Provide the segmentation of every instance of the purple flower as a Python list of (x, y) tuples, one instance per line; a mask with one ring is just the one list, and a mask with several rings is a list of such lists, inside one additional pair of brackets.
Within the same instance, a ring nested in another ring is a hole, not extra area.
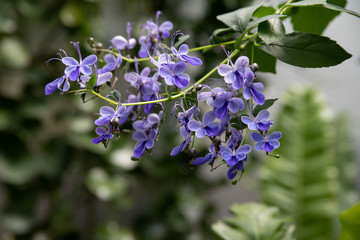
[(214, 104), (214, 98), (215, 100), (217, 96), (223, 93), (225, 93), (225, 90), (223, 88), (217, 87), (213, 89), (211, 89), (211, 88), (207, 86), (203, 89), (209, 88), (212, 90), (209, 92), (205, 91), (201, 91), (201, 93), (199, 93), (197, 98), (199, 102), (206, 100), (208, 106), (213, 107), (211, 108), (215, 107)]
[(130, 38), (132, 29), (132, 25), (131, 23), (127, 23), (127, 31), (128, 37), (127, 39), (121, 36), (116, 36), (112, 38), (111, 42), (116, 49), (121, 50), (129, 50), (134, 48), (136, 44), (136, 39), (134, 38)]
[(251, 149), (250, 145), (246, 144), (241, 146), (236, 150), (234, 149), (230, 149), (230, 148), (226, 146), (222, 146), (220, 147), (220, 151), (219, 153), (227, 163), (230, 166), (234, 166), (240, 161), (244, 160), (249, 152), (251, 151)]
[(65, 73), (70, 79), (70, 80), (74, 81), (78, 79), (80, 75), (80, 72), (85, 75), (90, 75), (92, 71), (90, 66), (96, 63), (97, 59), (96, 55), (91, 55), (87, 56), (83, 61), (82, 58), (79, 47), (79, 43), (77, 42), (78, 43), (73, 43), (75, 48), (77, 49), (79, 57), (79, 62), (75, 59), (72, 57), (64, 57), (60, 60), (68, 67), (65, 69)]
[(215, 148), (213, 144), (211, 144), (209, 148), (209, 152), (206, 156), (202, 157), (199, 157), (195, 159), (194, 160), (192, 163), (194, 165), (201, 165), (208, 162), (209, 164), (213, 162), (217, 157), (218, 154), (216, 153)]
[(187, 55), (189, 51), (189, 48), (187, 44), (182, 44), (179, 49), (178, 52), (175, 47), (172, 46), (171, 49), (172, 53), (179, 59), (188, 63), (192, 65), (197, 66), (202, 64), (202, 62), (199, 58), (195, 57), (194, 57)]
[(126, 111), (126, 107), (124, 106), (118, 106), (116, 110), (116, 111), (112, 108), (108, 106), (104, 106), (102, 107), (101, 107), (99, 112), (101, 116), (96, 120), (95, 119), (95, 124), (99, 126), (101, 126), (113, 121), (117, 118), (122, 116), (125, 112)]
[(135, 130), (140, 131), (144, 131), (152, 129), (156, 129), (160, 124), (161, 119), (162, 111), (158, 114), (154, 113), (148, 115), (147, 119), (135, 121), (132, 125)]
[(251, 70), (247, 68), (249, 64), (249, 60), (246, 56), (242, 56), (237, 59), (234, 66), (229, 56), (229, 61), (231, 65), (223, 64), (218, 67), (218, 71), (219, 75), (224, 76), (225, 83), (232, 84), (233, 89), (238, 90), (243, 87), (245, 70), (246, 72)]
[(107, 54), (104, 56), (104, 60), (106, 64), (105, 63), (104, 67), (98, 70), (98, 73), (102, 74), (103, 73), (110, 72), (114, 70), (119, 67), (122, 61), (122, 57), (120, 53), (118, 53), (116, 57), (112, 54)]
[(95, 138), (94, 138), (90, 141), (95, 144), (97, 144), (105, 140), (111, 139), (113, 137), (111, 125), (109, 124), (107, 124), (108, 130), (107, 130), (103, 127), (97, 127), (95, 130), (95, 131), (99, 137)]
[(68, 78), (66, 75), (66, 74), (61, 77), (60, 77), (49, 83), (45, 86), (45, 95), (49, 95), (53, 93), (56, 89), (58, 89), (63, 92), (64, 92), (68, 91), (70, 87), (70, 82), (69, 84)]
[(262, 83), (253, 83), (254, 77), (255, 76), (253, 72), (249, 70), (245, 72), (244, 92), (243, 93), (244, 98), (248, 100), (249, 99), (252, 97), (257, 104), (262, 105), (263, 105), (265, 101), (265, 96), (260, 92), (262, 91), (264, 87)]
[(173, 115), (173, 113), (179, 105), (181, 107), (183, 111), (178, 112), (177, 116), (179, 124), (182, 126), (184, 126), (187, 131), (190, 132), (191, 132), (188, 127), (188, 122), (194, 118), (194, 116), (197, 116), (197, 110), (196, 106), (193, 106), (186, 110), (185, 110), (184, 106), (180, 103), (176, 103), (173, 108), (172, 113)]
[(243, 163), (247, 161), (247, 157), (246, 155), (245, 159), (244, 159), (240, 161), (234, 166), (230, 166), (228, 170), (227, 175), (228, 179), (231, 180), (236, 176), (238, 172), (243, 170), (244, 165), (245, 164)]
[(157, 134), (157, 130), (153, 129), (151, 129), (147, 134), (147, 131), (138, 131), (134, 132), (133, 136), (132, 136), (135, 141), (136, 139), (137, 143), (135, 145), (133, 153), (134, 155), (134, 157), (138, 158), (142, 156), (144, 154), (145, 150), (146, 149), (150, 149), (153, 147), (155, 138), (156, 138)]
[(232, 97), (232, 95), (230, 92), (226, 92), (216, 96), (216, 98), (214, 101), (215, 110), (216, 116), (217, 118), (222, 119), (227, 115), (228, 111), (228, 110), (233, 113), (236, 114), (239, 110), (243, 110), (244, 108), (244, 103), (242, 99), (237, 97)]
[(216, 135), (219, 129), (220, 125), (218, 122), (214, 122), (215, 118), (215, 114), (213, 111), (209, 111), (204, 115), (203, 120), (203, 122), (192, 120), (188, 123), (188, 127), (191, 131), (195, 131), (195, 135), (199, 138), (203, 138), (203, 137), (207, 136), (211, 137)]
[[(111, 72), (108, 72), (100, 73), (97, 71), (98, 73), (96, 77), (96, 82), (95, 86), (100, 86), (104, 84), (110, 80), (112, 76), (113, 76)], [(82, 75), (80, 78), (80, 79), (79, 83), (82, 88), (86, 88), (86, 82), (90, 80), (91, 76), (86, 75)]]
[(191, 141), (191, 132), (187, 131), (185, 127), (183, 126), (181, 127), (180, 128), (180, 132), (183, 137), (184, 137), (184, 141), (178, 146), (175, 147), (170, 154), (171, 156), (175, 156), (177, 155), (188, 147)]
[(165, 66), (161, 66), (159, 70), (159, 72), (160, 76), (164, 78), (167, 85), (174, 85), (178, 87), (179, 88), (183, 88), (187, 87), (189, 82), (190, 78), (188, 74), (182, 73), (187, 69), (187, 65), (184, 61), (180, 61), (173, 64), (169, 64)]
[(267, 131), (265, 131), (265, 136), (262, 136), (259, 132), (255, 132), (251, 133), (251, 139), (257, 142), (255, 145), (255, 149), (258, 151), (265, 150), (266, 152), (270, 152), (279, 147), (280, 145), (279, 141), (278, 141), (281, 137), (282, 136), (281, 132), (277, 131), (274, 132), (267, 136)]
[(227, 142), (229, 148), (233, 149), (237, 148), (240, 144), (243, 138), (242, 133), (240, 131), (233, 127), (229, 127), (231, 134)]
[(247, 124), (249, 129), (252, 130), (257, 130), (264, 131), (268, 130), (271, 125), (272, 125), (272, 121), (268, 120), (270, 114), (267, 110), (263, 110), (259, 112), (256, 118), (252, 117), (242, 116), (241, 119), (243, 123)]
[(159, 17), (161, 13), (159, 10), (156, 15), (156, 23), (155, 23), (151, 20), (147, 21), (142, 27), (142, 29), (146, 31), (146, 36), (142, 36), (139, 38), (139, 42), (141, 46), (138, 54), (141, 58), (146, 57), (148, 56), (151, 50), (155, 50), (158, 44), (162, 42), (162, 40), (170, 36), (170, 31), (173, 27), (173, 24), (169, 21), (167, 21), (163, 22), (159, 27)]

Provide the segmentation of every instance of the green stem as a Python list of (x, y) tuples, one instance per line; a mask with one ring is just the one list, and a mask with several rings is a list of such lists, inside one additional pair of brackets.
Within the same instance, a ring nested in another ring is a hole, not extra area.
[(202, 50), (207, 49), (208, 49), (219, 46), (223, 45), (227, 45), (234, 44), (235, 42), (235, 40), (231, 41), (230, 41), (222, 43), (215, 44), (209, 45), (204, 46), (190, 49), (189, 52)]
[(98, 97), (99, 97), (108, 102), (115, 105), (118, 105), (118, 103), (110, 99), (105, 97), (91, 89), (92, 90), (87, 90), (90, 92)]

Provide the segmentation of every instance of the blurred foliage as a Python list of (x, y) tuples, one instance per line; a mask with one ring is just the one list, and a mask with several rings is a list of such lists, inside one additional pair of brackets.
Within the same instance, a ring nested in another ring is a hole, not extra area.
[[(152, 155), (137, 162), (130, 161), (133, 142), (129, 140), (130, 136), (121, 138), (105, 150), (103, 146), (91, 144), (90, 139), (95, 136), (93, 121), (101, 103), (98, 99), (84, 104), (78, 96), (67, 95), (60, 98), (55, 95), (44, 97), (44, 85), (61, 75), (60, 64), (55, 60), (46, 65), (45, 61), (56, 56), (59, 47), (71, 54), (76, 53), (69, 41), (79, 41), (83, 53), (92, 51), (86, 44), (86, 39), (92, 36), (107, 46), (112, 34), (125, 34), (126, 21), (132, 21), (137, 27), (150, 18), (154, 18), (156, 10), (162, 10), (165, 18), (173, 21), (176, 28), (192, 36), (189, 40), (193, 46), (207, 44), (211, 30), (222, 25), (214, 16), (240, 7), (251, 1), (197, 1), (201, 8), (192, 7), (193, 1), (136, 1), (58, 0), (54, 1), (40, 0), (0, 0), (0, 197), (0, 239), (87, 239), (212, 239), (213, 235), (210, 229), (211, 217), (215, 210), (213, 205), (204, 198), (205, 194), (225, 182), (221, 180), (209, 182), (199, 176), (197, 169), (190, 169), (187, 154), (169, 158), (169, 150), (178, 143), (171, 130), (160, 135), (161, 140)], [(216, 53), (203, 53), (210, 63), (203, 70), (213, 67), (217, 62)], [(119, 17), (112, 22), (104, 22), (115, 19), (110, 17), (124, 16), (128, 17), (119, 23)], [(174, 130), (176, 119), (172, 120), (167, 127)]]
[(355, 163), (352, 150), (353, 148), (347, 122), (342, 118), (334, 119), (330, 111), (326, 108), (320, 93), (314, 89), (299, 87), (287, 92), (282, 109), (279, 114), (277, 121), (277, 128), (282, 130), (281, 148), (273, 152), (280, 155), (280, 159), (269, 159), (260, 169), (259, 175), (261, 179), (260, 188), (262, 200), (266, 203), (279, 207), (284, 214), (292, 216), (296, 226), (295, 235), (296, 239), (318, 239), (333, 239), (338, 236), (339, 226), (336, 220), (340, 210), (346, 208), (352, 203), (356, 201), (358, 196), (354, 191)]
[(244, 240), (255, 239), (278, 240), (293, 240), (294, 225), (287, 219), (281, 216), (279, 209), (276, 207), (271, 207), (258, 203), (247, 203), (245, 204), (235, 204), (231, 206), (230, 211), (233, 216), (222, 221), (215, 223), (212, 227), (215, 232), (224, 240)]
[(341, 212), (340, 219), (342, 226), (342, 231), (339, 240), (355, 240), (359, 238), (360, 234), (360, 202), (359, 202), (353, 206), (345, 211)]

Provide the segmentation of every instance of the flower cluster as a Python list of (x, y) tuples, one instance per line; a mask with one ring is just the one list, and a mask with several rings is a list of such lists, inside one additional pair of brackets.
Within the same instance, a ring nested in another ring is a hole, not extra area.
[[(78, 53), (78, 60), (72, 57), (68, 57), (64, 50), (60, 50), (59, 58), (53, 58), (61, 61), (64, 65), (64, 75), (45, 85), (45, 95), (52, 94), (57, 89), (64, 93), (70, 90), (70, 81), (78, 84), (79, 89), (73, 91), (85, 94), (89, 92), (115, 106), (102, 106), (94, 123), (97, 127), (95, 131), (98, 136), (90, 141), (95, 144), (102, 143), (106, 146), (110, 140), (120, 132), (120, 126), (125, 124), (132, 126), (132, 137), (136, 142), (134, 147), (133, 156), (139, 159), (146, 151), (150, 153), (158, 136), (168, 104), (174, 99), (183, 98), (183, 102), (176, 101), (173, 108), (172, 113), (177, 119), (180, 133), (183, 138), (181, 144), (173, 148), (169, 155), (174, 156), (188, 150), (191, 155), (193, 165), (209, 164), (213, 167), (215, 160), (220, 159), (220, 165), (225, 164), (229, 167), (228, 178), (233, 179), (240, 172), (244, 171), (244, 165), (252, 149), (250, 145), (245, 143), (248, 130), (252, 131), (250, 138), (256, 142), (254, 149), (268, 153), (279, 147), (280, 132), (267, 133), (273, 124), (269, 118), (271, 114), (264, 108), (256, 110), (266, 102), (262, 91), (264, 87), (261, 82), (254, 82), (256, 78), (255, 72), (257, 68), (254, 64), (250, 64), (247, 56), (241, 56), (233, 63), (232, 58), (237, 54), (236, 50), (231, 54), (225, 51), (227, 58), (215, 69), (221, 77), (221, 87), (201, 84), (205, 81), (209, 74), (194, 84), (190, 86), (191, 78), (187, 72), (189, 64), (197, 67), (203, 63), (200, 59), (189, 54), (191, 51), (187, 44), (175, 44), (176, 37), (182, 34), (178, 31), (171, 35), (173, 25), (169, 20), (159, 24), (160, 12), (156, 13), (156, 21), (149, 20), (141, 28), (144, 34), (137, 40), (131, 36), (133, 27), (132, 23), (127, 23), (127, 38), (120, 36), (116, 36), (111, 39), (111, 44), (108, 49), (97, 49), (97, 53), (89, 55), (83, 59), (80, 50), (79, 43), (73, 43)], [(121, 100), (120, 90), (112, 90), (107, 96), (100, 94), (103, 90), (116, 83), (123, 61), (134, 64), (134, 70), (129, 72), (127, 67), (122, 79), (129, 85), (122, 93), (127, 94), (126, 99)], [(197, 156), (193, 146), (195, 139), (209, 139), (209, 153), (204, 156)], [(191, 104), (185, 104), (187, 95), (197, 93), (197, 100)], [(140, 59), (130, 58), (129, 52), (136, 51)], [(141, 69), (141, 63), (145, 61), (152, 63), (153, 67), (145, 66)], [(165, 45), (165, 40), (171, 36), (170, 46)]]

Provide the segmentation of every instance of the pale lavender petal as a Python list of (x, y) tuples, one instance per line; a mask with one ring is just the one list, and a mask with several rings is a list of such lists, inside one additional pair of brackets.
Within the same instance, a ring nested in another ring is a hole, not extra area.
[(254, 88), (258, 91), (262, 91), (264, 87), (265, 86), (261, 83), (253, 83), (252, 87), (253, 85), (253, 89)]
[(269, 111), (265, 110), (261, 110), (258, 114), (256, 118), (258, 122), (259, 121), (260, 123), (260, 121), (267, 120), (270, 116), (270, 115)]
[(194, 120), (192, 120), (188, 123), (188, 127), (191, 131), (195, 131), (202, 127), (202, 123), (198, 121)]
[(170, 31), (173, 27), (173, 26), (172, 22), (168, 21), (163, 22), (160, 26), (159, 29), (161, 32), (165, 32)]
[(231, 66), (226, 64), (223, 64), (218, 67), (218, 71), (219, 75), (224, 76), (228, 74), (228, 73), (233, 71), (232, 67)]
[(142, 77), (146, 77), (150, 74), (151, 70), (149, 67), (146, 67), (141, 71), (140, 76)]
[(237, 70), (241, 69), (241, 70), (248, 66), (249, 65), (249, 61), (248, 57), (244, 56), (242, 56), (238, 58), (235, 63), (235, 67)]
[(83, 60), (84, 61), (80, 64), (83, 65), (90, 65), (95, 64), (97, 60), (97, 56), (93, 54), (88, 56)]
[(112, 38), (111, 42), (115, 48), (120, 49), (125, 49), (125, 47), (126, 47), (128, 43), (127, 39), (126, 39), (122, 36), (116, 36)]
[(199, 102), (203, 101), (211, 97), (212, 95), (212, 93), (210, 92), (202, 92), (198, 95), (197, 99)]
[(270, 142), (270, 143), (274, 148), (275, 149), (279, 147), (280, 146), (280, 142), (275, 140), (272, 140), (268, 142)]
[(222, 157), (227, 163), (230, 162), (233, 156), (231, 153), (226, 152), (222, 152), (221, 157), (222, 155)]
[(179, 49), (178, 54), (182, 55), (186, 55), (189, 51), (189, 48), (187, 44), (182, 44)]
[(106, 72), (102, 74), (98, 74), (97, 83), (96, 81), (96, 86), (99, 86), (104, 84), (111, 79), (112, 75), (112, 73), (110, 72)]
[(62, 91), (64, 92), (68, 91), (70, 87), (70, 83), (69, 83), (68, 79), (64, 79), (64, 83)]
[(229, 72), (225, 75), (224, 80), (226, 83), (231, 84), (236, 81), (236, 77), (235, 72), (231, 71)]
[(47, 84), (46, 83), (45, 90), (45, 95), (49, 95), (53, 93), (57, 88), (58, 81), (63, 77), (59, 77), (61, 78), (58, 78), (51, 82)]
[(95, 121), (94, 123), (99, 126), (105, 125), (106, 124), (110, 121), (111, 117), (112, 116), (102, 116), (96, 120)]
[(251, 146), (247, 144), (241, 146), (237, 149), (236, 154), (242, 153), (245, 154), (248, 154), (251, 150)]
[(102, 108), (101, 106), (99, 113), (102, 115), (114, 115), (115, 112), (114, 109), (108, 106), (103, 106)]
[(263, 150), (264, 144), (266, 143), (262, 142), (259, 142), (255, 144), (255, 148), (258, 152), (259, 151)]
[(274, 140), (278, 140), (280, 139), (282, 135), (281, 132), (277, 131), (274, 132), (269, 135), (271, 136), (268, 136), (268, 140), (270, 141)]
[(153, 113), (151, 114), (149, 114), (147, 118), (147, 121), (152, 124), (156, 124), (160, 123), (160, 118), (157, 114)]
[(116, 59), (114, 55), (112, 54), (106, 54), (104, 57), (104, 61), (109, 64), (114, 64), (116, 63)]
[(242, 116), (241, 119), (242, 122), (248, 125), (251, 123), (254, 123), (254, 120), (251, 118), (247, 116)]
[(162, 76), (164, 78), (168, 76), (171, 76), (172, 74), (171, 68), (170, 70), (169, 67), (165, 66), (161, 66), (163, 67), (160, 67), (159, 72), (160, 76)]
[(224, 152), (226, 152), (232, 155), (232, 151), (229, 147), (225, 146), (221, 146), (220, 148), (220, 152), (219, 152), (221, 156)]
[(245, 88), (243, 93), (243, 97), (248, 100), (249, 99), (250, 99), (252, 95), (251, 96), (250, 88)]
[(157, 131), (154, 129), (152, 129), (149, 134), (149, 138), (150, 140), (154, 140), (155, 139), (157, 135)]
[(71, 57), (65, 57), (61, 59), (62, 63), (66, 65), (67, 66), (78, 66), (79, 64), (79, 62), (75, 59)]
[(104, 134), (104, 139), (107, 140), (113, 138), (114, 135), (112, 134), (106, 134), (105, 136)]
[(175, 78), (169, 75), (170, 76), (165, 77), (165, 83), (168, 85), (174, 85), (175, 81)]
[(254, 73), (250, 70), (249, 70), (245, 72), (245, 77), (244, 75), (245, 81), (245, 85), (248, 86), (253, 82), (255, 74), (254, 76)]
[(133, 49), (135, 47), (136, 43), (136, 39), (134, 38), (130, 38), (129, 41), (128, 45), (128, 49)]
[(146, 141), (145, 147), (148, 149), (152, 148), (154, 145), (154, 141), (153, 140), (150, 140)]
[(196, 137), (201, 138), (205, 137), (206, 133), (204, 129), (203, 128), (199, 128), (195, 133)]
[(202, 62), (199, 58), (191, 56), (186, 55), (182, 55), (181, 54), (180, 59), (185, 61), (192, 65), (197, 66), (201, 65), (202, 63)]
[(95, 130), (95, 132), (99, 135), (104, 135), (108, 132), (107, 131), (104, 127), (97, 127)]
[(93, 72), (92, 71), (91, 67), (84, 65), (82, 65), (79, 70), (81, 70), (79, 71), (85, 75), (89, 75)]

